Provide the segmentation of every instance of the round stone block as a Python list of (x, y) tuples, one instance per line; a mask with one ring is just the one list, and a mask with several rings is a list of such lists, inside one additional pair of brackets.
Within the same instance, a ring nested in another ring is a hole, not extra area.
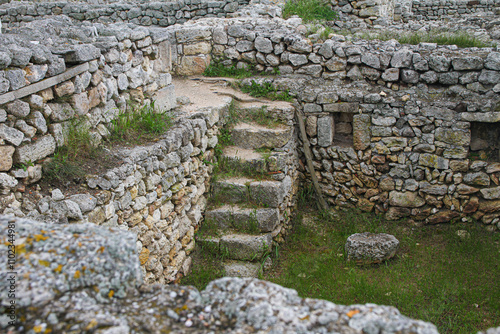
[(353, 260), (359, 265), (375, 264), (380, 263), (393, 257), (395, 254), (399, 245), (399, 241), (392, 235), (383, 233), (377, 234), (366, 232), (363, 233), (357, 233), (348, 237), (345, 247), (348, 262), (349, 261)]

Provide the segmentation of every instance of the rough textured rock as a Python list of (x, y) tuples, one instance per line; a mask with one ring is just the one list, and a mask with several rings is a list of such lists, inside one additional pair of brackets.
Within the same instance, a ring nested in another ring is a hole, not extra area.
[(355, 261), (358, 265), (375, 264), (380, 263), (393, 257), (395, 254), (399, 245), (399, 241), (393, 236), (385, 233), (375, 234), (367, 232), (362, 233), (357, 233), (348, 237), (345, 246), (345, 250), (347, 255), (347, 259)]

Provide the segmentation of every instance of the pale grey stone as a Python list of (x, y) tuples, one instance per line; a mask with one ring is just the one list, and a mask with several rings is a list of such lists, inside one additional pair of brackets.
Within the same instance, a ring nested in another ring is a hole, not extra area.
[(287, 50), (291, 52), (304, 53), (309, 53), (312, 51), (312, 47), (306, 40), (302, 39), (297, 39), (299, 40), (295, 40), (292, 44), (287, 47)]
[(388, 260), (394, 256), (399, 246), (399, 241), (392, 235), (383, 233), (377, 234), (366, 232), (362, 233), (357, 233), (348, 237), (345, 245), (345, 249), (348, 261), (354, 261), (359, 265), (364, 265), (380, 263)]
[(485, 186), (489, 186), (490, 184), (490, 180), (489, 175), (483, 172), (478, 172), (474, 173), (467, 173), (464, 177), (463, 182), (469, 185)]
[(50, 117), (52, 121), (59, 122), (68, 120), (74, 117), (75, 113), (74, 109), (73, 109), (69, 103), (65, 102), (63, 103), (51, 103), (47, 104), (50, 108), (52, 111)]
[(22, 142), (24, 138), (24, 133), (14, 128), (8, 126), (2, 123), (1, 125), (0, 123), (0, 138), (14, 145), (15, 146), (19, 146)]
[(16, 100), (6, 105), (8, 106), (7, 107), (7, 111), (11, 114), (17, 117), (22, 118), (26, 117), (30, 112), (30, 107), (28, 103), (20, 100)]
[(500, 71), (500, 52), (490, 52), (486, 58), (484, 65), (485, 68), (492, 70)]
[(494, 187), (496, 188), (491, 188), (481, 189), (480, 191), (483, 197), (484, 198), (490, 200), (495, 199), (499, 199), (500, 197), (500, 187)]
[(482, 70), (478, 80), (480, 83), (488, 85), (491, 84), (496, 84), (500, 82), (500, 72), (491, 70)]
[(303, 65), (308, 63), (308, 60), (306, 55), (300, 54), (290, 54), (289, 57), (290, 64), (291, 62), (293, 66), (298, 66)]
[(413, 52), (408, 49), (404, 48), (394, 53), (390, 63), (392, 67), (399, 68), (406, 68), (410, 67), (412, 62)]
[(391, 82), (398, 81), (399, 79), (399, 69), (397, 68), (390, 68), (385, 70), (381, 77), (382, 79), (382, 80)]
[(325, 65), (326, 66), (328, 70), (333, 71), (331, 72), (344, 71), (346, 68), (346, 60), (342, 58), (334, 56), (326, 62)]
[(408, 69), (402, 69), (401, 72), (401, 79), (403, 82), (415, 84), (419, 82), (419, 75), (416, 71)]
[(370, 53), (363, 53), (361, 56), (361, 62), (371, 67), (376, 69), (380, 69), (381, 67), (380, 60), (378, 56), (378, 55)]
[(70, 200), (76, 203), (77, 203), (82, 213), (90, 212), (91, 211), (96, 207), (97, 203), (97, 199), (93, 196), (89, 194), (76, 194), (78, 195), (73, 195), (69, 197), (69, 201)]
[(454, 70), (460, 71), (465, 70), (479, 70), (483, 68), (483, 60), (481, 57), (477, 56), (468, 56), (466, 57), (453, 57), (451, 61)]
[(427, 182), (420, 182), (420, 191), (433, 195), (444, 195), (448, 193), (448, 186), (444, 185), (435, 184), (431, 184)]
[(241, 234), (232, 234), (224, 236), (220, 239), (220, 246), (224, 251), (228, 258), (239, 260), (250, 260), (259, 259), (271, 249), (272, 243), (272, 239), (271, 234), (258, 235), (254, 236)]
[(36, 161), (46, 157), (54, 153), (56, 147), (56, 143), (54, 139), (51, 135), (46, 135), (31, 143), (20, 147), (16, 151), (14, 156), (16, 162), (22, 163), (28, 161)]
[(73, 46), (73, 50), (72, 50), (64, 55), (66, 63), (81, 63), (99, 58), (101, 54), (100, 50), (92, 44), (82, 44)]
[(447, 72), (449, 69), (451, 61), (451, 59), (445, 56), (439, 55), (431, 55), (428, 62), (430, 68), (435, 71), (438, 72)]
[(324, 117), (319, 117), (317, 120), (318, 145), (322, 147), (327, 147), (332, 145), (333, 138), (334, 134), (334, 126), (332, 117), (328, 116)]
[(273, 46), (271, 40), (268, 39), (260, 36), (259, 36), (255, 39), (254, 44), (255, 42), (255, 47), (259, 52), (266, 53), (266, 54), (269, 53), (273, 52)]
[(27, 85), (26, 79), (25, 79), (23, 70), (15, 68), (13, 68), (6, 71), (5, 70), (5, 75), (6, 79), (10, 82), (10, 86), (11, 90), (16, 90), (23, 87)]
[(429, 71), (424, 73), (419, 77), (426, 83), (432, 84), (438, 81), (438, 77), (435, 71)]

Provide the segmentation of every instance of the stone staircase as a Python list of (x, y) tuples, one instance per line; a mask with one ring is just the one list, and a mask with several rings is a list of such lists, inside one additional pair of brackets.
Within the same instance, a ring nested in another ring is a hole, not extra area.
[[(273, 239), (280, 231), (280, 224), (283, 220), (282, 213), (285, 206), (284, 202), (292, 187), (291, 179), (287, 175), (286, 152), (280, 152), (280, 148), (288, 144), (292, 138), (293, 132), (290, 126), (283, 125), (273, 128), (269, 128), (248, 122), (240, 122), (233, 127), (231, 133), (232, 146), (224, 147), (219, 163), (233, 163), (246, 170), (253, 170), (258, 177), (231, 177), (219, 179), (212, 183), (211, 200), (216, 205), (212, 208), (206, 211), (204, 224), (208, 224), (216, 236), (206, 237), (200, 236), (198, 242), (211, 244), (211, 249), (217, 251), (222, 256), (226, 276), (257, 277), (268, 254), (272, 251)], [(242, 109), (243, 113), (252, 111)]]

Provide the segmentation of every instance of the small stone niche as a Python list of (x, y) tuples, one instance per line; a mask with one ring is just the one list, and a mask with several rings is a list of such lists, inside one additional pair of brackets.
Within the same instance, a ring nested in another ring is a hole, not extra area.
[(334, 113), (333, 116), (334, 126), (335, 132), (334, 130), (333, 144), (334, 146), (349, 147), (353, 147), (353, 113)]
[(471, 135), (470, 154), (470, 158), (476, 160), (482, 160), (492, 162), (500, 162), (500, 123), (471, 122)]

